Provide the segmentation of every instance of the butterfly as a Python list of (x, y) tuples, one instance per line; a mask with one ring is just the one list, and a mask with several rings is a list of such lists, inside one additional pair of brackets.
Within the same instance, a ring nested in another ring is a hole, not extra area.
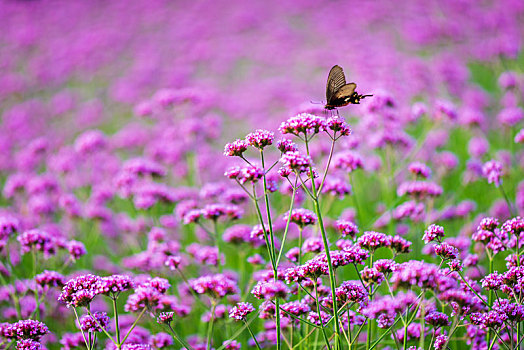
[(351, 104), (359, 104), (360, 100), (374, 95), (360, 95), (355, 91), (357, 86), (355, 83), (351, 83), (347, 84), (343, 70), (340, 66), (336, 65), (331, 68), (328, 76), (326, 88), (326, 103), (324, 107), (327, 110), (331, 110)]

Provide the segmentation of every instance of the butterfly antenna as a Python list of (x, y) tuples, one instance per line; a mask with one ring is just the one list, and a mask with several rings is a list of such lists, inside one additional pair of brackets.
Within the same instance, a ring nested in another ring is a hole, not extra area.
[(310, 103), (315, 104), (317, 104), (324, 105), (325, 103), (321, 101), (320, 102), (310, 101)]

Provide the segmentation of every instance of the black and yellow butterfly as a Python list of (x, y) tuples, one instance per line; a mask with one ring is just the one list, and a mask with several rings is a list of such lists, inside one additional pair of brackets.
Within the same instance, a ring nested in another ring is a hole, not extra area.
[(351, 104), (359, 104), (361, 99), (372, 96), (373, 95), (360, 95), (355, 91), (357, 86), (355, 83), (351, 83), (347, 84), (343, 70), (340, 66), (336, 65), (331, 68), (328, 77), (326, 91), (326, 103), (324, 109), (331, 110)]

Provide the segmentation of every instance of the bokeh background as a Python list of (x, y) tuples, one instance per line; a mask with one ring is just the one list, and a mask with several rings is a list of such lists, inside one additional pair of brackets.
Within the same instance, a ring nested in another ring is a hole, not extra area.
[[(516, 213), (524, 213), (523, 154), (514, 140), (522, 120), (524, 5), (522, 0), (283, 1), (201, 0), (160, 1), (63, 1), (0, 1), (0, 181), (3, 187), (1, 215), (17, 216), (23, 230), (40, 227), (60, 239), (82, 241), (88, 254), (69, 266), (62, 257), (42, 258), (38, 269), (30, 256), (11, 251), (12, 273), (7, 282), (15, 284), (17, 274), (29, 280), (44, 268), (60, 270), (68, 276), (88, 271), (102, 275), (131, 272), (167, 276), (174, 285), (180, 282), (163, 266), (168, 249), (185, 254), (187, 246), (196, 242), (213, 245), (202, 231), (182, 225), (173, 208), (185, 200), (194, 200), (197, 207), (242, 196), (223, 176), (226, 167), (238, 163), (223, 156), (224, 145), (260, 127), (276, 132), (281, 122), (301, 111), (325, 115), (321, 105), (310, 103), (324, 101), (327, 72), (335, 63), (343, 67), (348, 81), (357, 82), (359, 93), (375, 95), (338, 111), (353, 127), (353, 135), (337, 145), (337, 151), (357, 151), (365, 170), (352, 175), (352, 192), (360, 201), (359, 223), (363, 230), (393, 230), (415, 241), (414, 259), (430, 259), (428, 251), (422, 253), (421, 233), (426, 223), (441, 222), (450, 236), (462, 236), (453, 242), (465, 252), (470, 248), (470, 236), (482, 213), (506, 219), (512, 214), (500, 191), (483, 178), (482, 164), (494, 158), (504, 166), (504, 187)], [(410, 177), (405, 166), (414, 160), (428, 163), (433, 171), (433, 181), (443, 188), (443, 195), (418, 205), (411, 202), (394, 213), (404, 199), (395, 193), (398, 185)], [(57, 337), (48, 339), (49, 347), (57, 347), (66, 317), (68, 331), (75, 331), (72, 315), (50, 295), (44, 320)], [(335, 182), (324, 207), (328, 224), (356, 205), (351, 197), (339, 198)], [(191, 314), (192, 321), (179, 326), (184, 337), (206, 333), (199, 314)], [(274, 202), (281, 229), (289, 191), (284, 181)], [(156, 247), (147, 234), (154, 225), (166, 229), (171, 243)], [(225, 245), (227, 269), (245, 265), (235, 245)], [(217, 268), (190, 258), (186, 274), (195, 277)], [(321, 140), (311, 149), (314, 161), (324, 165), (330, 140)], [(129, 175), (142, 165), (163, 178), (148, 177), (135, 184)], [(5, 293), (1, 315), (11, 322), (18, 317)], [(246, 266), (240, 282), (247, 282), (256, 267)], [(23, 318), (34, 313), (35, 305), (24, 311)], [(27, 306), (34, 295), (25, 290)], [(502, 258), (494, 266), (505, 268)], [(157, 327), (152, 319), (145, 327)], [(294, 227), (289, 238), (298, 237)], [(337, 173), (346, 182), (348, 174)]]

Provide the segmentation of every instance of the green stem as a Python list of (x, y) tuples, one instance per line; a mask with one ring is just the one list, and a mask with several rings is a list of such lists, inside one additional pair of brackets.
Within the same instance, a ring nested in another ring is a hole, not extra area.
[(207, 341), (207, 345), (206, 349), (209, 350), (211, 350), (211, 343), (213, 331), (214, 324), (215, 318), (215, 311), (217, 303), (216, 301), (212, 300), (211, 318), (210, 323), (208, 327)]
[(448, 338), (445, 343), (442, 349), (447, 349), (447, 345), (448, 345), (457, 327), (459, 320), (460, 317), (458, 315), (456, 316), (455, 316)]
[(508, 206), (510, 213), (512, 217), (515, 216), (514, 209), (513, 211), (513, 206), (503, 187), (502, 182), (499, 187), (500, 190)]
[[(80, 327), (81, 333), (83, 337), (84, 341), (86, 345), (87, 350), (90, 350), (90, 344), (89, 344), (84, 332), (81, 327)], [(73, 307), (73, 310), (77, 321), (80, 326), (80, 323), (80, 322), (77, 311), (75, 307)]]
[(260, 225), (262, 226), (263, 233), (271, 264), (274, 270), (275, 264), (275, 260), (273, 255), (273, 251), (271, 248), (271, 244), (269, 240), (268, 234), (268, 230), (266, 230), (262, 215), (262, 213), (260, 207), (256, 198), (256, 194), (255, 187), (253, 184), (253, 195), (255, 199), (254, 202), (256, 211), (259, 218)]
[(218, 233), (218, 229), (217, 220), (213, 220), (213, 233), (214, 237), (218, 252), (218, 267), (220, 274), (222, 271), (222, 267), (220, 242), (220, 238)]
[(423, 349), (424, 349), (425, 341), (425, 310), (424, 305), (425, 304), (421, 303), (421, 315), (420, 319), (421, 325), (421, 333), (419, 341), (419, 347)]
[[(275, 260), (276, 255), (274, 235), (271, 214), (271, 209), (269, 199), (269, 194), (267, 188), (267, 181), (265, 167), (264, 155), (262, 149), (260, 151), (262, 168), (264, 172), (263, 179), (263, 184), (265, 204), (270, 236), (271, 240), (271, 247), (273, 258), (273, 267), (274, 277), (275, 283), (278, 279), (278, 260)], [(276, 322), (277, 350), (281, 350), (281, 335), (280, 316), (280, 312), (276, 312)], [(275, 300), (276, 304), (276, 310), (279, 310), (279, 301), (278, 296)], [(284, 241), (282, 244), (281, 250), (283, 250)]]
[(334, 151), (335, 143), (336, 142), (335, 133), (331, 144), (331, 145), (327, 163), (323, 177), (318, 190), (318, 193), (321, 193), (323, 187), (326, 179), (327, 175), (331, 162)]
[[(326, 256), (329, 270), (329, 275), (333, 308), (333, 313), (335, 325), (335, 349), (341, 348), (340, 329), (340, 324), (339, 320), (337, 304), (337, 300), (335, 292), (336, 288), (336, 279), (334, 270), (330, 254), (330, 247), (328, 242), (321, 211), (319, 201), (318, 195), (314, 178), (312, 166), (309, 167), (310, 172), (310, 176), (313, 195), (313, 199), (315, 211), (318, 219), (318, 223), (321, 233)], [(308, 156), (310, 155), (308, 142), (306, 137), (305, 143)]]
[(118, 347), (119, 343), (116, 343), (112, 336), (108, 333), (106, 329), (100, 324), (96, 318), (91, 312), (87, 306), (85, 309), (87, 309), (86, 310), (93, 320), (97, 325), (112, 342)]
[(358, 223), (362, 223), (361, 218), (361, 213), (358, 201), (356, 192), (356, 188), (354, 185), (354, 180), (352, 174), (352, 172), (350, 172), (349, 175), (349, 179), (352, 190), (353, 191), (352, 196), (355, 207), (356, 212), (356, 216)]
[(117, 342), (117, 348), (120, 348), (120, 335), (119, 322), (117, 306), (117, 298), (114, 296), (111, 297), (113, 306), (113, 311), (115, 327), (115, 331)]
[(256, 338), (256, 337), (251, 329), (249, 325), (244, 318), (244, 322), (250, 334), (256, 345), (258, 350), (261, 350), (260, 344), (259, 343)]
[[(404, 328), (403, 346), (403, 349), (406, 350), (407, 350), (407, 338), (408, 328), (408, 324), (406, 324)], [(406, 319), (408, 319), (409, 313), (409, 307), (406, 312)], [(446, 349), (446, 347), (442, 348), (445, 349)]]
[(194, 348), (189, 344), (182, 339), (174, 330), (170, 324), (168, 324), (168, 328), (169, 328), (171, 332), (173, 337), (188, 350), (194, 350)]
[(292, 196), (290, 205), (288, 218), (286, 224), (285, 230), (283, 236), (281, 248), (278, 255), (276, 262), (276, 266), (278, 267), (282, 254), (284, 250), (285, 243), (289, 227), (291, 220), (291, 216), (294, 204), (297, 183), (299, 178), (295, 179), (295, 185), (293, 188)]
[(188, 280), (180, 269), (181, 268), (177, 268), (176, 271), (178, 272), (182, 279), (185, 283), (196, 301), (202, 306), (207, 309), (208, 307), (200, 298), (200, 297), (193, 289), (190, 284)]
[(126, 335), (123, 339), (121, 343), (121, 344), (125, 343), (125, 342), (131, 333), (132, 331), (136, 326), (143, 315), (147, 309), (147, 307), (144, 307), (142, 311), (140, 313), (137, 318), (134, 322), (131, 327), (128, 331)]
[[(486, 251), (489, 261), (489, 273), (491, 274), (493, 271), (493, 260), (491, 254), (490, 254), (488, 249), (486, 247)], [(491, 308), (493, 304), (493, 290), (490, 289), (488, 299), (488, 303)], [(491, 339), (492, 334), (491, 327), (486, 334), (487, 340), (487, 344), (489, 344)]]
[(399, 320), (398, 318), (393, 324), (393, 325), (389, 327), (386, 331), (381, 334), (381, 335), (375, 342), (368, 350), (371, 350), (375, 348), (387, 334), (393, 330), (393, 328)]
[(491, 311), (491, 305), (482, 298), (470, 285), (465, 279), (460, 272), (457, 272), (459, 276), (461, 279), (475, 295), (487, 306), (488, 306)]
[[(10, 295), (13, 300), (17, 314), (17, 318), (20, 319), (21, 317), (21, 308), (18, 296), (17, 297), (16, 292), (14, 289), (10, 288), (6, 288)], [(0, 272), (0, 282), (1, 280), (3, 286), (7, 286), (8, 284), (3, 275)]]
[(317, 286), (318, 283), (315, 278), (313, 281), (315, 294), (315, 301), (317, 310), (318, 318), (319, 316), (320, 326), (325, 341), (328, 349), (332, 349), (329, 343), (329, 340), (325, 331), (324, 323), (321, 316), (321, 312), (318, 299), (318, 295)]
[[(366, 345), (366, 349), (370, 349), (371, 345), (372, 331), (372, 321), (373, 320), (369, 319), (367, 325)], [(371, 268), (373, 267), (373, 253), (372, 251), (370, 255), (369, 268)], [(370, 291), (372, 290), (372, 286), (370, 284)], [(371, 298), (370, 296), (370, 300), (371, 302)]]

